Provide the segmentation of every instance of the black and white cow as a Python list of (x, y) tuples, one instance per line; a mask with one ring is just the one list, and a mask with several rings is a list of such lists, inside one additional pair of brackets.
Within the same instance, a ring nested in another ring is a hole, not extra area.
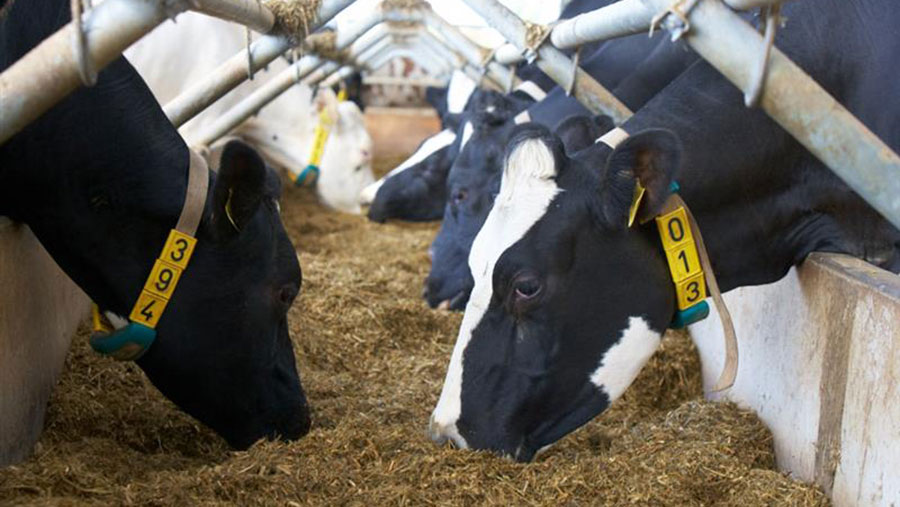
[[(423, 295), (430, 306), (459, 310), (464, 308), (473, 284), (467, 260), (475, 236), (487, 217), (500, 183), (503, 151), (513, 130), (513, 122), (534, 121), (553, 128), (568, 118), (588, 115), (588, 110), (558, 87), (544, 99), (504, 124), (479, 129), (473, 140), (452, 164), (447, 181), (449, 195), (441, 228), (431, 247), (432, 267), (426, 280)], [(625, 98), (627, 107), (639, 108), (696, 60), (696, 55), (680, 46), (668, 43), (667, 39), (658, 35), (653, 40), (642, 34), (608, 42), (584, 63), (583, 69), (597, 78), (599, 82)], [(612, 127), (608, 124), (601, 133)], [(596, 132), (586, 131), (585, 136)]]
[[(447, 196), (447, 174), (459, 151), (461, 126), (467, 118), (485, 111), (500, 115), (510, 111), (517, 113), (534, 103), (536, 94), (542, 97), (545, 93), (538, 85), (529, 80), (507, 96), (491, 90), (469, 90), (463, 110), (448, 107), (441, 117), (443, 130), (422, 142), (414, 154), (383, 178), (366, 189), (360, 197), (364, 201), (373, 195), (367, 218), (373, 221), (384, 222), (389, 219), (399, 219), (413, 221), (429, 221), (438, 219), (442, 216)], [(456, 81), (452, 81), (447, 94), (448, 102), (455, 96)], [(441, 96), (434, 93), (433, 99)]]
[[(462, 448), (490, 449), (523, 461), (605, 410), (628, 387), (659, 344), (676, 311), (674, 288), (655, 223), (639, 224), (657, 215), (674, 179), (681, 185), (680, 193), (696, 217), (722, 290), (776, 281), (813, 251), (841, 252), (859, 257), (896, 272), (900, 270), (900, 233), (761, 111), (744, 108), (742, 94), (705, 62), (698, 62), (622, 126), (631, 136), (613, 148), (602, 142), (569, 158), (556, 138), (543, 127), (520, 126), (508, 147), (499, 195), (472, 248), (468, 263), (476, 280), (429, 429), (433, 440), (451, 439)], [(900, 94), (896, 93), (896, 69), (892, 64), (900, 52), (899, 13), (891, 0), (826, 0), (785, 4), (790, 26), (779, 33), (776, 44), (896, 151), (900, 147)], [(634, 227), (626, 226), (637, 181), (647, 190)]]
[[(499, 115), (486, 113), (467, 120), (463, 128), (462, 143), (447, 180), (449, 195), (440, 229), (430, 248), (432, 267), (423, 290), (423, 296), (431, 308), (461, 310), (465, 307), (474, 283), (467, 261), (472, 243), (489, 212), (500, 185), (500, 177), (505, 147), (516, 126), (512, 114)], [(573, 116), (561, 122), (558, 131), (568, 152), (574, 152), (585, 147), (613, 126), (611, 119), (601, 115), (595, 120), (587, 116)]]
[[(426, 90), (426, 100), (436, 109), (442, 122), (442, 131), (424, 141), (412, 156), (383, 178), (363, 190), (360, 196), (361, 205), (370, 205), (368, 216), (372, 221), (383, 222), (389, 219), (397, 219), (415, 221), (429, 221), (442, 219), (446, 201), (446, 178), (457, 152), (451, 146), (456, 139), (455, 132), (468, 97), (472, 94), (475, 84), (461, 72), (457, 71), (453, 76), (447, 89), (433, 88)], [(523, 63), (517, 66), (516, 75), (522, 81), (513, 92), (513, 97), (536, 102), (542, 101), (557, 84), (534, 64)], [(615, 0), (574, 0), (566, 5), (559, 19), (567, 19), (586, 12), (606, 6)], [(589, 43), (582, 48), (582, 54), (591, 56), (602, 43)], [(562, 105), (565, 101), (561, 100), (556, 105)], [(480, 110), (477, 106), (469, 109)]]
[[(298, 374), (285, 314), (300, 290), (301, 272), (294, 249), (282, 225), (278, 211), (279, 179), (252, 149), (237, 142), (224, 148), (219, 175), (208, 171), (210, 188), (193, 256), (156, 329), (156, 340), (137, 361), (156, 387), (181, 408), (217, 432), (233, 447), (245, 448), (262, 437), (300, 438), (311, 426), (308, 407)], [(122, 316), (128, 315), (184, 204), (189, 164), (189, 150), (140, 77), (124, 58), (119, 58), (100, 73), (96, 87), (79, 89), (0, 147), (0, 214), (28, 225), (57, 263), (103, 310)], [(70, 19), (69, 2), (62, 0), (32, 0), (8, 3), (0, 17), (0, 70), (5, 69)]]

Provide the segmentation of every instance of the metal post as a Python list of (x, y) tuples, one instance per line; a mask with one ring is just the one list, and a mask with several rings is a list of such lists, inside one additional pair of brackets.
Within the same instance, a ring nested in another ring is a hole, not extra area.
[[(84, 14), (82, 19), (83, 29), (87, 36), (85, 57), (90, 58), (94, 68), (100, 70), (120, 55), (125, 49), (160, 23), (189, 7), (247, 25), (261, 31), (269, 31), (275, 22), (270, 11), (254, 0), (199, 0), (195, 3), (173, 1), (169, 2), (148, 0), (106, 0)], [(0, 103), (0, 143), (4, 142), (65, 97), (81, 84), (76, 57), (71, 45), (74, 38), (74, 24), (70, 22), (42, 42), (0, 75), (0, 96), (5, 97)]]
[(557, 25), (553, 29), (550, 36), (551, 43), (558, 48), (566, 49), (578, 46), (591, 41), (604, 40), (633, 34), (648, 31), (654, 12), (648, 9), (641, 0), (621, 0), (605, 7), (576, 16)]
[(512, 44), (507, 43), (497, 48), (494, 54), (494, 60), (499, 63), (505, 65), (514, 64), (525, 60), (524, 56), (521, 50)]
[[(631, 116), (631, 111), (607, 90), (583, 70), (576, 68), (573, 90), (574, 97), (593, 113), (604, 113), (610, 116), (616, 124), (621, 124)], [(463, 0), (474, 10), (509, 41), (522, 50), (527, 48), (526, 36), (527, 32), (526, 24), (511, 11), (496, 0)], [(537, 49), (538, 56), (537, 65), (555, 81), (564, 86), (568, 86), (573, 74), (573, 62), (557, 49), (546, 43)]]
[(354, 67), (345, 65), (341, 67), (335, 72), (322, 81), (319, 86), (324, 87), (330, 87), (337, 84), (342, 80), (347, 78), (357, 71)]
[(275, 15), (260, 2), (224, 2), (220, 0), (193, 0), (190, 8), (201, 13), (242, 24), (260, 33), (265, 34), (272, 30), (275, 22)]
[[(772, 47), (760, 105), (768, 114), (896, 227), (900, 228), (900, 157), (777, 48)], [(753, 69), (764, 44), (763, 37), (726, 6), (715, 0), (700, 0), (688, 15), (691, 28), (682, 38), (741, 90), (747, 89), (754, 78)], [(651, 11), (660, 12), (668, 7), (670, 0), (642, 0)]]
[(210, 145), (224, 135), (257, 112), (272, 100), (317, 69), (325, 63), (316, 56), (307, 55), (292, 64), (272, 78), (222, 115), (214, 122), (202, 130), (197, 137), (197, 143), (205, 145)]
[(452, 25), (432, 11), (426, 11), (424, 20), (428, 29), (435, 32), (450, 47), (456, 48), (461, 55), (473, 66), (486, 69), (485, 75), (499, 85), (502, 90), (514, 78), (514, 74), (506, 67), (494, 61), (484, 62), (487, 55), (484, 49), (479, 46)]
[[(166, 115), (175, 126), (179, 127), (247, 79), (248, 54), (246, 48), (224, 62), (205, 79), (195, 84), (167, 103), (163, 108)], [(291, 37), (283, 36), (267, 35), (261, 37), (252, 43), (249, 49), (253, 70), (258, 71), (292, 47)], [(355, 0), (322, 0), (317, 16), (310, 24), (310, 32), (319, 29)]]

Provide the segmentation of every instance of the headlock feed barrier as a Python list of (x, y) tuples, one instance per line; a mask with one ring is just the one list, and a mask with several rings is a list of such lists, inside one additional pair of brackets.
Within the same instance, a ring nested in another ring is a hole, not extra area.
[(385, 0), (330, 35), (325, 44), (313, 40), (332, 19), (355, 1), (349, 0), (104, 0), (45, 40), (0, 75), (0, 145), (82, 84), (90, 84), (90, 72), (102, 69), (157, 25), (188, 9), (239, 23), (262, 34), (207, 76), (164, 105), (165, 115), (178, 128), (277, 58), (299, 48), (301, 56), (205, 128), (198, 142), (208, 145), (221, 138), (297, 83), (332, 86), (356, 70), (373, 71), (397, 56), (407, 56), (434, 76), (445, 76), (457, 68), (484, 86), (508, 91), (520, 83), (509, 66), (524, 60), (534, 63), (593, 113), (604, 113), (621, 125), (633, 112), (563, 52), (591, 42), (666, 29), (674, 39), (682, 39), (744, 93), (749, 104), (756, 104), (893, 224), (900, 229), (900, 157), (771, 43), (774, 29), (761, 34), (734, 11), (760, 8), (767, 12), (767, 25), (773, 25), (781, 0), (623, 0), (546, 27), (524, 21), (497, 0), (463, 0), (508, 42), (490, 52), (433, 12), (425, 1)]

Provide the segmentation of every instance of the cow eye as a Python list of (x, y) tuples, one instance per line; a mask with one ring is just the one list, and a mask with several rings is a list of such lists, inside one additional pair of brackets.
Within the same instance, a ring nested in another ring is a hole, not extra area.
[(453, 196), (453, 203), (457, 205), (466, 200), (468, 194), (466, 190), (458, 190)]
[(533, 272), (525, 272), (517, 275), (514, 279), (512, 285), (512, 297), (513, 309), (518, 313), (525, 311), (532, 305), (536, 303), (543, 291), (543, 283), (539, 277)]

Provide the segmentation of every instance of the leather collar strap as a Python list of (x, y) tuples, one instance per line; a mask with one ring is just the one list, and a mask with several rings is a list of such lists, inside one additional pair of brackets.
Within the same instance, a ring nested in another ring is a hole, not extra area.
[[(732, 319), (721, 293), (698, 225), (688, 206), (677, 193), (677, 184), (664, 204), (662, 217), (657, 217), (657, 222), (668, 213), (673, 213), (680, 209), (684, 210), (699, 260), (701, 269), (699, 276), (701, 284), (704, 278), (719, 315), (723, 331), (725, 343), (725, 363), (722, 371), (712, 391), (720, 391), (730, 388), (734, 383), (736, 376), (738, 364), (738, 351), (736, 335)], [(595, 142), (602, 142), (614, 149), (620, 143), (628, 137), (628, 133), (624, 129), (617, 127), (600, 138)], [(635, 190), (634, 199), (629, 219), (630, 226), (644, 193), (643, 187), (638, 183)], [(665, 248), (665, 235), (661, 228), (660, 234)], [(672, 265), (672, 260), (667, 257), (667, 261)], [(679, 282), (673, 277), (677, 287)], [(684, 302), (679, 302), (680, 309)], [(685, 279), (681, 283), (689, 281)]]
[(91, 346), (99, 353), (110, 355), (120, 360), (134, 360), (140, 357), (152, 344), (156, 336), (155, 328), (175, 290), (180, 279), (187, 266), (196, 245), (195, 235), (201, 221), (208, 192), (209, 172), (205, 159), (189, 149), (190, 158), (185, 201), (175, 228), (171, 230), (159, 258), (155, 262), (129, 317), (130, 322), (116, 330), (102, 322), (97, 306), (93, 305), (94, 332), (90, 339)]

